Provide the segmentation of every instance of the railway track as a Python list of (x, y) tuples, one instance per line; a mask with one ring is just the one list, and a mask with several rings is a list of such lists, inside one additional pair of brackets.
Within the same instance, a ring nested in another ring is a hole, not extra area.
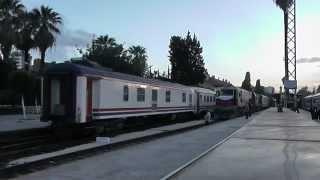
[[(11, 161), (19, 158), (48, 153), (64, 149), (70, 147), (83, 144), (89, 143), (95, 141), (96, 134), (92, 133), (84, 133), (84, 136), (80, 136), (64, 138), (63, 140), (54, 138), (49, 128), (32, 130), (12, 132), (4, 134), (0, 134), (0, 170), (6, 168), (7, 163)], [(106, 129), (107, 131), (101, 136), (115, 137), (115, 136), (132, 132), (141, 131), (149, 129), (177, 123), (183, 123), (192, 120), (184, 117), (175, 120), (165, 119), (161, 121), (158, 119), (152, 119), (147, 121), (143, 121), (139, 120), (123, 127), (120, 129)]]
[[(90, 137), (86, 139), (70, 140), (63, 142), (57, 142), (53, 143), (52, 141), (45, 142), (45, 144), (32, 146), (34, 147), (27, 146), (23, 149), (19, 149), (13, 148), (11, 152), (11, 157), (7, 156), (2, 156), (0, 151), (0, 161), (2, 162), (1, 158), (4, 158), (4, 163), (0, 164), (0, 179), (4, 177), (6, 178), (15, 177), (19, 174), (19, 175), (29, 173), (37, 169), (42, 169), (51, 166), (81, 158), (98, 154), (104, 152), (118, 149), (127, 146), (134, 144), (140, 143), (163, 137), (168, 136), (175, 134), (202, 127), (204, 124), (200, 125), (196, 125), (191, 127), (187, 127), (179, 129), (173, 131), (169, 131), (163, 132), (159, 134), (142, 137), (134, 138), (110, 145), (106, 145), (101, 147), (94, 148), (73, 153), (40, 160), (30, 163), (14, 166), (7, 166), (9, 161), (16, 159), (18, 156), (25, 157), (27, 151), (29, 152), (28, 156), (33, 155), (60, 150), (68, 147), (82, 144), (91, 142), (96, 138)], [(167, 125), (171, 123), (165, 121), (164, 124), (154, 124), (151, 126), (146, 126), (146, 125), (135, 127), (137, 131)], [(122, 130), (117, 132), (112, 132), (113, 136), (126, 133), (136, 131), (128, 127), (127, 127)], [(179, 123), (175, 121), (170, 124)]]
[(52, 137), (52, 134), (48, 130), (44, 132), (42, 131), (33, 132), (35, 131), (12, 133), (1, 136), (0, 147), (0, 169), (5, 167), (5, 166), (9, 161), (24, 157), (45, 153), (51, 152), (73, 146), (85, 143), (95, 139), (92, 137), (86, 137), (79, 139), (67, 139), (60, 141)]
[[(4, 134), (0, 134), (0, 170), (6, 168), (7, 163), (11, 161), (19, 158), (48, 153), (64, 149), (70, 147), (78, 145), (84, 144), (95, 141), (96, 134), (92, 133), (84, 133), (84, 136), (69, 137), (62, 140), (54, 138), (49, 128), (45, 129), (41, 129), (22, 131), (12, 132)], [(169, 120), (165, 120), (161, 121), (157, 120), (152, 120), (147, 123), (133, 123), (124, 127), (120, 129), (107, 129), (107, 132), (102, 135), (112, 137), (119, 135), (137, 131), (142, 131), (151, 128), (159, 127), (176, 123), (182, 123), (186, 121), (177, 120), (175, 121)]]
[[(66, 148), (78, 145), (89, 143), (95, 141), (96, 134), (90, 133), (85, 133), (84, 132), (85, 136), (76, 136), (75, 138), (69, 137), (62, 140), (54, 138), (49, 128), (44, 129), (40, 129), (23, 131), (13, 132), (5, 134), (0, 134), (0, 171), (6, 168), (7, 163), (13, 160), (25, 157), (58, 151)], [(161, 121), (157, 119), (148, 120), (141, 123), (141, 121), (136, 121), (140, 123), (134, 123), (125, 126), (120, 129), (108, 129), (102, 136), (114, 137), (118, 135), (139, 131), (143, 131), (149, 129), (177, 123), (184, 123), (193, 119), (180, 119), (182, 118), (175, 120), (166, 119)]]

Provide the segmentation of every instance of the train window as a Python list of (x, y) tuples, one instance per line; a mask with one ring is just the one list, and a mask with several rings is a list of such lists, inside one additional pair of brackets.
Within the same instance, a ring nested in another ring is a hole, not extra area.
[(202, 102), (203, 101), (202, 96), (202, 95), (199, 96), (200, 102)]
[(213, 100), (213, 97), (211, 95), (210, 97), (210, 102), (214, 101)]
[(207, 96), (207, 102), (209, 102), (209, 96)]
[(152, 91), (152, 101), (155, 102), (157, 101), (158, 97), (158, 90), (154, 89)]
[(145, 89), (143, 88), (137, 88), (137, 101), (140, 102), (145, 101)]
[(126, 84), (124, 87), (123, 85), (123, 101), (128, 101), (129, 99), (129, 88)]
[(185, 103), (186, 101), (186, 93), (182, 93), (182, 102)]
[(166, 95), (165, 100), (166, 102), (170, 102), (171, 100), (171, 91), (166, 91)]
[(234, 94), (234, 90), (230, 89), (222, 89), (224, 90), (220, 90), (222, 91), (220, 92), (222, 96), (233, 96)]
[(192, 94), (189, 94), (189, 103), (192, 103)]

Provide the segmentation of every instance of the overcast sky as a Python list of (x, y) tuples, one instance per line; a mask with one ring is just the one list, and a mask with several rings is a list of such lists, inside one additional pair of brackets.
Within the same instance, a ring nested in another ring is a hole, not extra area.
[[(95, 36), (108, 34), (127, 46), (134, 45), (141, 45), (146, 48), (149, 58), (149, 64), (162, 70), (166, 70), (169, 63), (168, 58), (168, 48), (170, 37), (174, 35), (185, 35), (188, 30), (196, 34), (203, 47), (206, 67), (211, 75), (226, 78), (236, 85), (240, 85), (246, 71), (250, 71), (253, 85), (257, 77), (261, 79), (262, 84), (266, 86), (271, 85), (278, 88), (284, 75), (283, 51), (283, 13), (274, 5), (273, 0), (150, 0), (51, 0), (21, 0), (30, 9), (44, 4), (50, 6), (62, 15), (64, 22), (62, 29), (62, 33), (58, 38), (56, 46), (49, 51), (47, 60), (62, 61), (74, 56), (78, 56), (76, 48), (85, 48)], [(297, 46), (298, 68), (297, 72), (298, 80), (298, 86), (315, 86), (320, 84), (320, 52), (319, 48), (320, 36), (320, 0), (312, 0), (305, 1), (297, 0)]]

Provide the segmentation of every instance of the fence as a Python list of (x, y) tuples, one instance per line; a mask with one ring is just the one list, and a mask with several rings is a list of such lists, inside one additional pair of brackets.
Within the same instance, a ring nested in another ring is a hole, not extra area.
[[(21, 114), (23, 113), (22, 106), (20, 105), (0, 105), (0, 114)], [(26, 112), (26, 114), (34, 114), (36, 115), (41, 113), (41, 106), (25, 106)]]

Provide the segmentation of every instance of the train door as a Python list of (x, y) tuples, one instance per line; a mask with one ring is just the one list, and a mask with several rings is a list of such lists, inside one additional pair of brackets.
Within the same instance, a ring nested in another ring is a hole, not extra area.
[(86, 112), (87, 118), (86, 116), (87, 121), (91, 121), (92, 119), (92, 79), (88, 78), (87, 79), (87, 89), (86, 93), (87, 101), (87, 114)]
[(197, 102), (196, 101), (197, 106), (196, 110), (197, 108), (197, 113), (201, 112), (200, 111), (200, 102), (202, 99), (202, 97), (199, 92), (196, 92)]
[(234, 105), (238, 105), (238, 97), (237, 93), (238, 91), (237, 90), (233, 90), (233, 97), (234, 103), (233, 101)]
[(67, 76), (53, 76), (47, 78), (44, 83), (44, 90), (43, 99), (44, 97), (43, 111), (50, 116), (59, 117), (65, 117), (71, 115), (73, 110), (73, 89), (72, 78)]
[(192, 94), (189, 94), (189, 107), (192, 107)]
[(156, 109), (158, 105), (158, 90), (156, 89), (152, 89), (152, 98), (151, 99), (152, 103), (151, 101), (152, 105), (152, 109)]

